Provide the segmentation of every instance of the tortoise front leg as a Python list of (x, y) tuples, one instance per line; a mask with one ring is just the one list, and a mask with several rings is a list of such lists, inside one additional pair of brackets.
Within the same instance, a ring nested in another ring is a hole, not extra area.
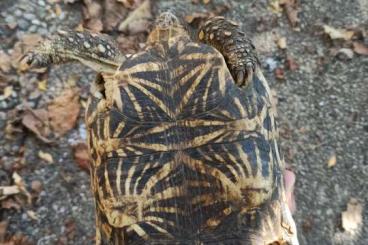
[(126, 58), (124, 56), (120, 51), (117, 45), (107, 37), (101, 34), (96, 34), (85, 31), (81, 32), (59, 30), (56, 35), (49, 40), (43, 42), (34, 50), (29, 52), (23, 56), (22, 60), (32, 67), (44, 67), (51, 64), (59, 64), (74, 61), (78, 61), (86, 65), (99, 72), (110, 73), (114, 73)]
[(216, 48), (223, 55), (231, 73), (238, 86), (242, 87), (248, 85), (252, 80), (253, 74), (258, 63), (258, 60), (255, 48), (251, 42), (240, 29), (237, 24), (222, 17), (214, 17), (206, 21), (203, 26), (200, 27), (198, 34), (199, 40)]

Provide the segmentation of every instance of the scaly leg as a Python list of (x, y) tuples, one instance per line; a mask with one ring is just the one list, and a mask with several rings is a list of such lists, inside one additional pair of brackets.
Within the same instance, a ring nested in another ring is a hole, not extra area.
[(198, 35), (199, 40), (216, 48), (224, 57), (230, 71), (237, 85), (243, 87), (251, 83), (253, 75), (258, 63), (259, 63), (255, 49), (252, 43), (239, 28), (237, 24), (222, 17), (214, 17), (207, 20), (199, 30)]
[(110, 73), (114, 73), (119, 67), (125, 59), (125, 57), (120, 51), (115, 43), (106, 36), (102, 34), (96, 34), (85, 31), (81, 32), (59, 30), (56, 35), (40, 44), (35, 50), (29, 52), (22, 57), (22, 62), (25, 62), (32, 67), (44, 67), (51, 64), (58, 64), (73, 61), (78, 61), (86, 65), (99, 72)]

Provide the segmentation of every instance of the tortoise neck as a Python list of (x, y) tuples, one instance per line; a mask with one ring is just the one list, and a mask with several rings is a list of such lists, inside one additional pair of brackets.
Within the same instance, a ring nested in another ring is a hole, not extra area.
[(147, 42), (152, 45), (163, 43), (167, 44), (169, 48), (170, 47), (174, 44), (180, 39), (185, 38), (189, 38), (188, 32), (183, 27), (179, 25), (178, 26), (174, 25), (164, 29), (159, 27), (155, 27), (148, 37), (148, 38)]

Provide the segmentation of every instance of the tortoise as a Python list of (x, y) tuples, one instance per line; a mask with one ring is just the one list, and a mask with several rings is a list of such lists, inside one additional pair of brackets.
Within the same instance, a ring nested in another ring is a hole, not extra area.
[(122, 53), (115, 42), (107, 36), (86, 31), (58, 31), (56, 36), (46, 41), (25, 55), (25, 62), (34, 67), (73, 61), (78, 61), (94, 69), (98, 74), (92, 85), (85, 117), (90, 155), (93, 161), (90, 168), (91, 184), (95, 200), (96, 214), (96, 244), (285, 244), (298, 244), (295, 224), (285, 200), (283, 178), (284, 162), (279, 149), (275, 108), (270, 97), (270, 88), (262, 73), (254, 46), (236, 23), (219, 16), (210, 18), (201, 26), (194, 38), (189, 34), (181, 17), (171, 11), (165, 11), (158, 16), (147, 40), (145, 50), (129, 56)]

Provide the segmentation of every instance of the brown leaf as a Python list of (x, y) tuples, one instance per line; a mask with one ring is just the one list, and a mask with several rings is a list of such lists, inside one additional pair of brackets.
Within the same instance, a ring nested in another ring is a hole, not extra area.
[(32, 132), (41, 140), (46, 143), (51, 143), (52, 141), (49, 136), (51, 132), (50, 129), (48, 117), (48, 112), (44, 109), (37, 109), (35, 110), (29, 109), (24, 112), (22, 119), (22, 124), (28, 129)]
[(24, 181), (20, 175), (16, 172), (14, 172), (12, 176), (13, 179), (15, 184), (17, 185), (22, 194), (24, 194), (27, 198), (28, 204), (31, 204), (32, 199), (31, 195), (26, 188), (25, 182)]
[(0, 200), (7, 197), (7, 196), (14, 195), (20, 193), (20, 190), (18, 186), (17, 185), (14, 185), (10, 186), (0, 186)]
[(280, 3), (281, 6), (283, 6), (289, 21), (292, 27), (296, 27), (299, 24), (300, 20), (298, 16), (299, 10), (298, 0), (281, 0)]
[(126, 19), (120, 23), (119, 28), (118, 26), (119, 31), (127, 32), (131, 34), (135, 34), (146, 31), (152, 17), (151, 11), (150, 0), (145, 0), (140, 6), (130, 13)]
[(96, 1), (92, 0), (83, 0), (84, 4), (83, 12), (85, 24), (85, 27), (95, 32), (100, 32), (103, 30), (102, 15), (102, 8), (100, 4)]
[(88, 146), (84, 143), (77, 143), (73, 148), (74, 154), (74, 158), (79, 167), (83, 170), (89, 173), (90, 169), (90, 159), (88, 150)]
[(43, 160), (50, 164), (54, 163), (53, 162), (53, 158), (51, 154), (46, 152), (40, 151), (38, 153), (38, 157)]
[(290, 56), (288, 55), (286, 59), (286, 67), (291, 71), (297, 70), (299, 68), (299, 64)]
[(65, 134), (74, 127), (77, 121), (79, 114), (80, 110), (79, 95), (79, 89), (76, 88), (64, 90), (62, 94), (53, 100), (48, 106), (48, 115), (50, 120), (50, 124), (53, 131), (60, 136)]
[(333, 39), (342, 39), (346, 41), (351, 40), (355, 33), (354, 31), (350, 31), (343, 29), (337, 29), (333, 27), (327, 25), (323, 25), (324, 32), (329, 35), (330, 38)]
[(105, 0), (104, 3), (104, 9), (103, 22), (104, 30), (107, 31), (112, 31), (116, 29), (123, 18), (127, 13), (127, 9), (123, 4), (118, 1), (114, 0)]
[(368, 55), (368, 48), (364, 43), (358, 42), (353, 42), (353, 49), (355, 53), (362, 55)]
[(0, 70), (1, 70), (6, 73), (10, 72), (12, 65), (11, 60), (11, 56), (10, 56), (7, 54), (2, 50), (0, 50)]
[(1, 208), (4, 209), (14, 209), (18, 211), (22, 210), (21, 209), (21, 205), (15, 201), (15, 200), (11, 198), (7, 198), (7, 199), (1, 201)]
[(276, 68), (274, 72), (275, 72), (275, 77), (280, 80), (284, 80), (285, 78), (285, 73), (283, 69), (279, 67), (277, 68)]
[(132, 9), (133, 9), (139, 6), (142, 2), (142, 0), (116, 0), (116, 1), (121, 3), (123, 4), (125, 8)]
[(359, 234), (363, 224), (362, 221), (362, 213), (363, 209), (362, 204), (358, 202), (355, 198), (351, 198), (347, 206), (347, 210), (343, 212), (342, 213), (342, 226), (346, 232), (350, 233), (352, 235), (357, 235)]
[(8, 221), (1, 221), (0, 224), (0, 241), (1, 243), (5, 242), (5, 238), (7, 230), (8, 225)]

